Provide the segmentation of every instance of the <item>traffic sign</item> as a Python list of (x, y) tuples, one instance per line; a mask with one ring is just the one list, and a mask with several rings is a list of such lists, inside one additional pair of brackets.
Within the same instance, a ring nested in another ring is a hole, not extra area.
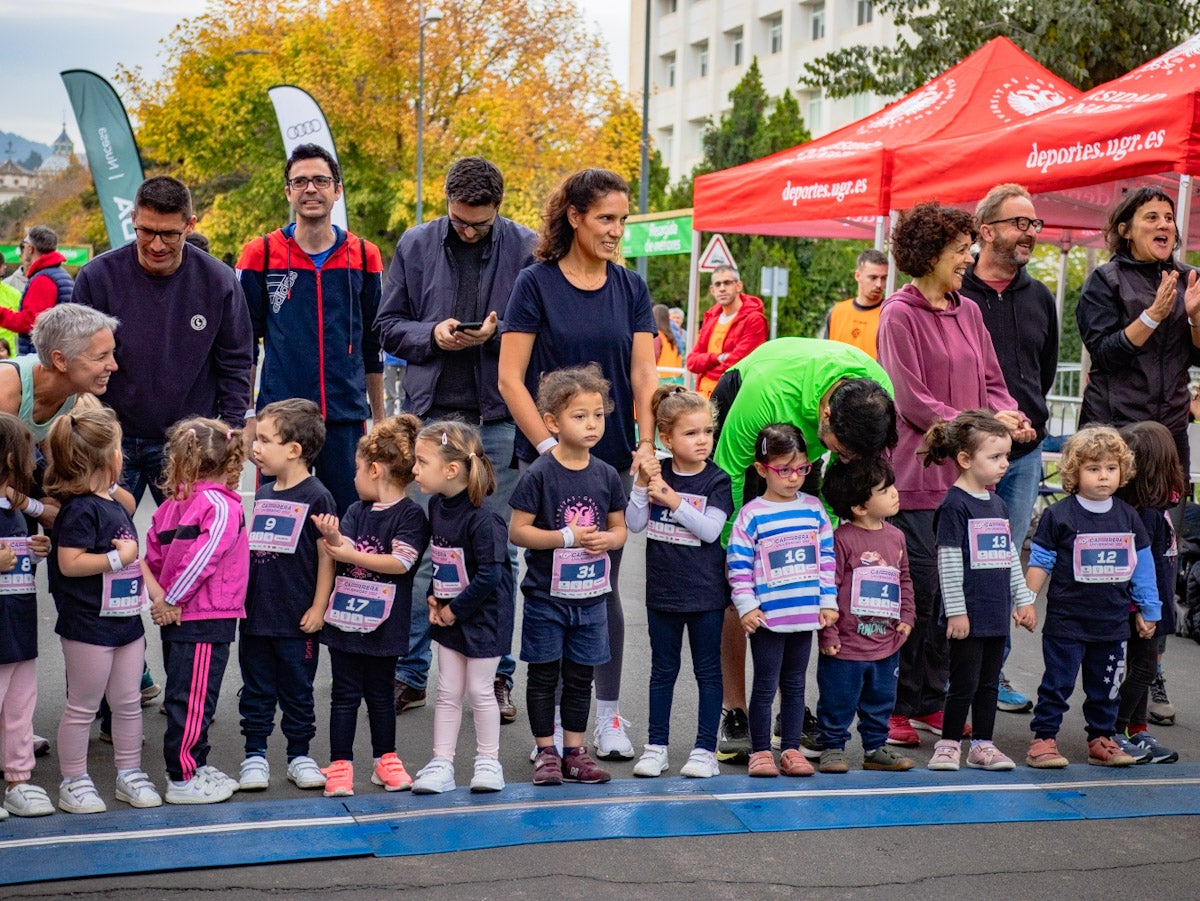
[(698, 266), (699, 271), (711, 272), (722, 266), (737, 267), (726, 242), (721, 234), (714, 234), (701, 256)]

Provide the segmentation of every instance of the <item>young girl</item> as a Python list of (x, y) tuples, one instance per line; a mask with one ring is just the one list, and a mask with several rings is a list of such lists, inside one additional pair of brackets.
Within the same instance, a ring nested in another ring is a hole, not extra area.
[(804, 714), (805, 680), (813, 633), (838, 620), (832, 527), (819, 500), (799, 491), (811, 468), (803, 435), (791, 424), (768, 424), (757, 435), (755, 447), (755, 469), (766, 484), (764, 493), (744, 506), (735, 521), (727, 549), (727, 575), (734, 603), (749, 638), (754, 670), (749, 715), (752, 748), (748, 770), (750, 776), (777, 776), (780, 772), (771, 750), (771, 708), (777, 688), (781, 695), (781, 771), (788, 776), (811, 776), (815, 769), (798, 749)]
[(1133, 476), (1134, 460), (1126, 444), (1112, 427), (1087, 427), (1074, 434), (1064, 446), (1059, 470), (1063, 489), (1072, 494), (1044, 511), (1032, 544), (1026, 583), (1035, 595), (1049, 581), (1042, 641), (1045, 670), (1030, 727), (1035, 736), (1027, 753), (1026, 764), (1039, 768), (1067, 767), (1069, 761), (1058, 752), (1056, 737), (1082, 665), (1089, 764), (1126, 767), (1135, 761), (1113, 741), (1119, 699), (1113, 688), (1124, 660), (1124, 645), (1130, 633), (1130, 602), (1135, 603), (1134, 628), (1141, 639), (1152, 639), (1161, 613), (1148, 534), (1137, 511), (1113, 494)]
[(413, 479), (414, 445), (422, 424), (414, 415), (403, 414), (378, 424), (360, 440), (356, 457), (355, 486), (361, 500), (352, 504), (342, 521), (330, 514), (312, 517), (323, 535), (320, 548), (337, 562), (335, 585), (325, 616), (322, 642), (330, 648), (332, 683), (330, 715), (330, 765), (326, 770), (325, 797), (348, 796), (354, 794), (353, 749), (359, 706), (366, 701), (374, 762), (371, 782), (390, 791), (408, 790), (413, 782), (397, 754), (393, 683), (396, 661), (408, 646), (413, 575), (429, 541), (428, 519), (417, 504), (403, 495)]
[[(594, 363), (588, 367), (560, 370), (542, 376), (536, 402), (544, 424), (559, 443), (532, 463), (522, 475), (511, 498), (510, 541), (526, 549), (527, 572), (520, 586), (525, 599), (520, 658), (528, 663), (527, 708), (537, 749), (533, 782), (538, 785), (558, 785), (564, 782), (606, 783), (611, 776), (592, 759), (583, 743), (590, 708), (593, 668), (610, 659), (606, 605), (612, 587), (609, 552), (623, 547), (626, 537), (624, 514), (626, 499), (617, 471), (590, 453), (605, 431), (605, 415), (612, 411), (608, 383)], [(554, 747), (555, 692), (561, 676), (562, 758)]]
[(936, 422), (927, 432), (918, 454), (923, 454), (925, 467), (952, 460), (960, 472), (934, 516), (942, 602), (950, 653), (949, 684), (943, 714), (943, 731), (927, 767), (932, 770), (959, 770), (964, 726), (970, 711), (974, 724), (967, 766), (994, 771), (1014, 769), (1014, 762), (992, 743), (999, 681), (1010, 617), (1032, 632), (1037, 618), (1009, 529), (1007, 508), (1003, 500), (989, 489), (1007, 472), (1011, 438), (1007, 427), (986, 409), (961, 412), (952, 422)]
[(1121, 685), (1114, 739), (1123, 751), (1139, 762), (1172, 763), (1178, 761), (1179, 753), (1163, 745), (1147, 731), (1148, 691), (1157, 671), (1159, 636), (1169, 634), (1174, 630), (1173, 601), (1175, 591), (1178, 548), (1169, 509), (1177, 505), (1185, 486), (1175, 443), (1170, 431), (1159, 422), (1147, 421), (1122, 428), (1121, 433), (1134, 457), (1136, 472), (1129, 482), (1117, 491), (1117, 496), (1137, 510), (1148, 533), (1162, 615), (1154, 638), (1144, 638), (1139, 634), (1136, 608), (1130, 607), (1124, 679)]
[(146, 641), (140, 612), (150, 607), (139, 559), (137, 534), (129, 514), (109, 493), (122, 471), (121, 431), (112, 412), (106, 409), (85, 409), (58, 418), (46, 438), (50, 458), (44, 481), (46, 492), (62, 502), (51, 536), (56, 551), (50, 556), (49, 584), (58, 612), (56, 631), (61, 639), (66, 671), (66, 705), (57, 733), (62, 781), (59, 791), (59, 808), (70, 813), (100, 813), (107, 809), (87, 771), (88, 736), (102, 697), (107, 698), (112, 711), (112, 738), (117, 771), (116, 798), (137, 807), (156, 807), (163, 802), (141, 765), (142, 727), (140, 686)]
[(438, 692), (434, 720), (433, 759), (418, 773), (413, 785), (414, 793), (436, 793), (455, 789), (453, 760), (461, 721), (464, 694), (473, 709), (477, 747), (471, 791), (498, 791), (504, 788), (503, 771), (499, 761), (500, 713), (494, 689), (495, 669), (510, 640), (513, 620), (513, 576), (507, 553), (507, 523), (483, 502), (495, 490), (496, 481), (491, 462), (485, 454), (478, 430), (461, 422), (445, 421), (431, 424), (421, 432), (416, 443), (414, 477), (421, 491), (433, 495), (429, 504), (433, 574), (427, 596), (432, 639), (438, 643)]
[(733, 507), (729, 476), (708, 460), (713, 448), (714, 420), (712, 403), (696, 392), (664, 384), (653, 395), (652, 406), (661, 441), (672, 457), (667, 466), (642, 467), (629, 502), (626, 525), (633, 531), (647, 530), (646, 563), (646, 604), (652, 656), (649, 695), (649, 742), (634, 768), (634, 775), (654, 777), (669, 769), (667, 748), (673, 692), (679, 672), (683, 631), (687, 628), (693, 668), (699, 691), (698, 728), (694, 749), (680, 772), (687, 777), (710, 777), (720, 774), (715, 754), (722, 695), (720, 644), (724, 612), (728, 604), (728, 585), (724, 578), (725, 555), (718, 539)]
[(162, 487), (167, 499), (154, 513), (147, 541), (146, 568), (154, 622), (161, 626), (166, 676), (164, 708), (168, 718), (163, 745), (168, 782), (165, 798), (169, 804), (205, 804), (225, 801), (237, 790), (237, 781), (208, 764), (208, 731), (218, 702), (220, 687), (239, 619), (244, 618), (249, 569), (249, 544), (238, 485), (245, 457), (242, 433), (215, 419), (193, 418), (177, 422), (168, 433)]
[[(0, 498), (0, 738), (0, 759), (7, 784), (0, 815), (41, 816), (53, 813), (53, 805), (45, 790), (30, 783), (34, 762), (33, 716), (37, 699), (37, 606), (33, 564), (49, 555), (50, 538), (44, 535), (29, 536), (25, 518), (7, 498)], [(31, 433), (17, 417), (0, 413), (0, 481), (19, 506), (27, 496), (33, 479), (34, 463)]]

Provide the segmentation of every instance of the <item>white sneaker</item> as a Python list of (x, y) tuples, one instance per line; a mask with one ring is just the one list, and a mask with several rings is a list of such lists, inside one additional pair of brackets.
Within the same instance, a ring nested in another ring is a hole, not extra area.
[(633, 768), (633, 775), (640, 777), (657, 777), (669, 769), (668, 750), (667, 746), (663, 745), (647, 744), (643, 753)]
[(83, 814), (101, 813), (106, 811), (106, 805), (99, 795), (92, 780), (89, 776), (86, 775), (63, 781), (60, 786), (58, 807), (67, 813)]
[(211, 765), (205, 765), (197, 768), (196, 775), (203, 776), (229, 789), (231, 795), (239, 790), (239, 784), (238, 780), (233, 778)]
[(269, 764), (266, 758), (260, 755), (253, 755), (242, 760), (240, 767), (238, 785), (240, 791), (260, 791), (268, 788), (270, 776)]
[(116, 799), (130, 805), (135, 808), (151, 808), (161, 806), (163, 801), (147, 774), (139, 770), (117, 778), (115, 792)]
[(474, 761), (474, 773), (469, 787), (472, 792), (497, 792), (505, 789), (505, 784), (502, 765), (497, 758), (483, 755), (477, 755)]
[(198, 770), (192, 778), (182, 783), (169, 782), (165, 797), (166, 802), (173, 804), (207, 804), (218, 803), (228, 800), (234, 792), (232, 785), (233, 780), (226, 777), (228, 782), (219, 781), (207, 773), (202, 773)]
[(425, 767), (420, 770), (412, 784), (412, 793), (417, 794), (432, 794), (453, 791), (456, 787), (453, 762), (444, 758), (433, 757)]
[(694, 778), (710, 778), (720, 775), (719, 765), (715, 752), (695, 747), (691, 753), (688, 760), (680, 770), (682, 776)]
[(614, 709), (610, 712), (606, 710), (602, 716), (599, 712), (593, 736), (597, 757), (601, 759), (632, 759), (635, 753), (634, 748), (625, 731), (631, 723), (621, 716), (618, 710)]
[(19, 817), (39, 817), (53, 814), (54, 806), (45, 790), (38, 786), (28, 783), (21, 783), (8, 788), (5, 792), (3, 805), (0, 809)]
[(319, 766), (310, 756), (298, 756), (289, 763), (287, 773), (288, 779), (301, 789), (312, 789), (323, 788), (327, 781)]

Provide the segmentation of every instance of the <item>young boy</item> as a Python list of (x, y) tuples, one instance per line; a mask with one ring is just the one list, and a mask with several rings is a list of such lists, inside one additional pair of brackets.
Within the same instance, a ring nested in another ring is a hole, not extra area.
[(246, 749), (238, 784), (242, 791), (265, 790), (269, 784), (269, 766), (266, 758), (267, 740), (274, 727), (276, 704), (282, 712), (281, 728), (287, 740), (288, 778), (301, 789), (322, 788), (327, 780), (310, 754), (310, 743), (316, 732), (313, 687), (318, 661), (317, 631), (321, 630), (334, 579), (333, 558), (317, 555), (319, 534), (311, 516), (337, 513), (331, 492), (309, 470), (325, 441), (325, 427), (318, 406), (309, 400), (289, 399), (268, 404), (259, 413), (252, 456), (262, 475), (274, 478), (257, 491), (250, 533), (251, 563), (246, 609), (238, 647), (243, 686), (239, 706)]
[(817, 704), (818, 738), (822, 748), (818, 770), (823, 773), (847, 773), (850, 767), (845, 750), (856, 711), (864, 750), (864, 770), (902, 771), (912, 769), (915, 762), (887, 746), (888, 722), (896, 700), (899, 650), (914, 626), (915, 610), (904, 535), (884, 519), (898, 513), (899, 502), (892, 465), (885, 459), (835, 463), (824, 479), (823, 497), (843, 523), (834, 531), (839, 619), (821, 631), (817, 676), (820, 696)]

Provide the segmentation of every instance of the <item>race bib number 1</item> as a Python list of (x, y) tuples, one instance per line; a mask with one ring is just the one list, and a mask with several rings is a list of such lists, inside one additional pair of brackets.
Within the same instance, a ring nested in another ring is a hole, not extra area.
[(971, 569), (1006, 569), (1011, 567), (1011, 544), (1009, 524), (1007, 520), (1000, 518), (968, 519), (969, 562)]
[[(699, 547), (702, 543), (699, 538), (687, 528), (675, 522), (671, 517), (671, 510), (665, 506), (651, 503), (649, 508), (650, 514), (646, 530), (647, 538), (680, 545)], [(688, 503), (702, 514), (706, 511), (707, 498), (703, 496), (680, 493), (682, 503)]]
[(334, 590), (323, 621), (345, 632), (368, 633), (375, 631), (390, 615), (396, 592), (396, 585), (392, 583), (383, 583), (340, 576), (335, 581)]
[(35, 589), (34, 572), (27, 539), (23, 537), (5, 538), (2, 543), (7, 545), (17, 557), (16, 564), (11, 571), (0, 574), (0, 595), (25, 594), (33, 593)]
[(269, 499), (255, 501), (252, 517), (252, 524), (249, 536), (250, 551), (294, 554), (309, 510), (309, 505)]
[(877, 567), (858, 567), (853, 570), (850, 612), (860, 618), (872, 617), (876, 618), (899, 619), (901, 610), (900, 587), (900, 570), (894, 567), (881, 566)]
[(766, 584), (769, 588), (819, 578), (818, 539), (815, 529), (764, 538), (758, 544), (757, 553)]
[(103, 589), (100, 613), (100, 617), (129, 617), (138, 615), (150, 608), (150, 602), (139, 560), (135, 561), (116, 572), (104, 572), (103, 577)]
[(1074, 541), (1073, 564), (1075, 580), (1082, 583), (1120, 583), (1129, 581), (1132, 577), (1136, 562), (1133, 533), (1128, 533), (1077, 534)]
[(595, 555), (582, 548), (558, 548), (553, 550), (553, 560), (550, 590), (551, 596), (566, 599), (585, 599), (608, 593), (610, 589), (609, 568), (610, 563), (608, 554)]

